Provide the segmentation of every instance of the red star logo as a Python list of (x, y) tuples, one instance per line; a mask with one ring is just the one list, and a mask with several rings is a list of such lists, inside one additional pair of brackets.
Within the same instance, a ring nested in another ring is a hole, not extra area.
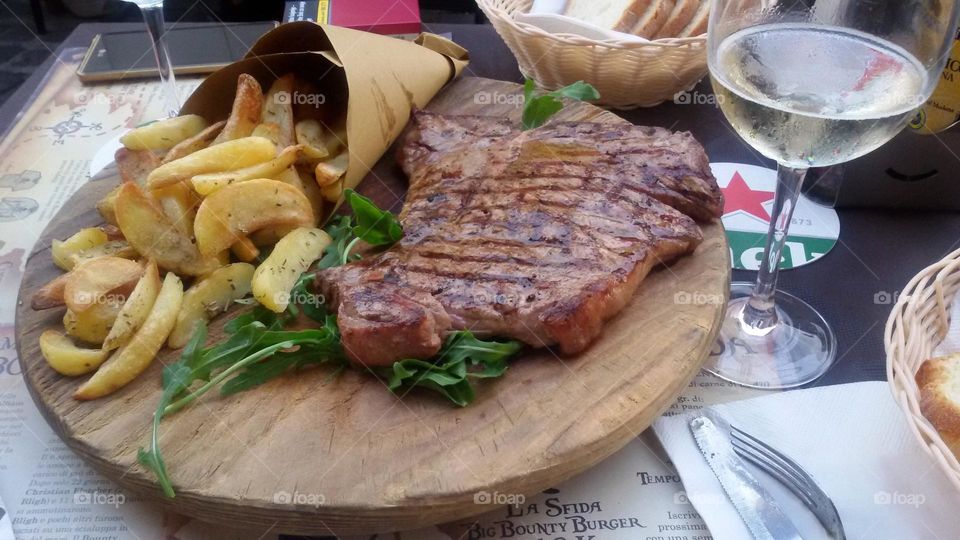
[(759, 218), (766, 222), (770, 221), (770, 216), (762, 204), (774, 198), (775, 192), (756, 190), (751, 190), (742, 177), (739, 172), (735, 172), (727, 187), (722, 189), (725, 201), (724, 208), (724, 215), (735, 211), (740, 210)]

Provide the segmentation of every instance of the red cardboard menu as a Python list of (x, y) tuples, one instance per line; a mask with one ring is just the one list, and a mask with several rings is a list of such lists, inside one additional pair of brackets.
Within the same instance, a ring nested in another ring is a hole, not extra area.
[(285, 22), (302, 21), (304, 20), (334, 25), (386, 35), (420, 33), (420, 23), (419, 0), (299, 0), (286, 2)]

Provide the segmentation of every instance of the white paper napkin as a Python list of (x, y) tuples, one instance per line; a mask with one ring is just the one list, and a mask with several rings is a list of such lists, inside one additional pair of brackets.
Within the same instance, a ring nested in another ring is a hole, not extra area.
[[(911, 433), (885, 382), (865, 382), (781, 393), (710, 407), (731, 423), (787, 454), (810, 474), (838, 507), (848, 539), (951, 539), (960, 537), (960, 496)], [(714, 538), (719, 540), (752, 538), (749, 532), (698, 449), (687, 424), (692, 416), (678, 415), (659, 419), (653, 428), (681, 476), (687, 496), (707, 524)], [(751, 467), (756, 476), (771, 492), (806, 540), (828, 537), (813, 517), (793, 495), (759, 470)]]

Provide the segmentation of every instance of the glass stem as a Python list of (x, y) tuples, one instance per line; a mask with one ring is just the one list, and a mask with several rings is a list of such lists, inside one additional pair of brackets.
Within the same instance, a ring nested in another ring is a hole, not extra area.
[(153, 45), (153, 50), (157, 64), (163, 89), (165, 110), (166, 116), (173, 117), (179, 115), (180, 103), (175, 78), (165, 38), (162, 2), (156, 5), (140, 7)]
[(779, 264), (786, 241), (790, 224), (807, 170), (779, 165), (778, 170), (778, 180), (766, 244), (753, 293), (744, 309), (742, 321), (753, 333), (764, 334), (778, 323), (774, 299), (779, 271)]

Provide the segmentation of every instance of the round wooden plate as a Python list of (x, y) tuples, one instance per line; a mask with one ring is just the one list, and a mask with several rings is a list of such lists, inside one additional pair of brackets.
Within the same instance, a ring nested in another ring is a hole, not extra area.
[[(176, 360), (179, 352), (164, 350), (147, 372), (115, 394), (92, 402), (79, 402), (70, 397), (82, 379), (62, 377), (47, 366), (38, 349), (38, 336), (44, 329), (61, 326), (62, 310), (32, 311), (28, 302), (34, 290), (60, 273), (50, 260), (49, 241), (102, 222), (93, 204), (117, 183), (115, 178), (89, 182), (68, 202), (45, 231), (27, 265), (17, 313), (17, 345), (31, 395), (55, 431), (90, 464), (123, 487), (195, 518), (237, 526), (245, 524), (269, 526), (276, 531), (305, 534), (357, 534), (412, 529), (490, 511), (492, 507), (474, 502), (480, 492), (531, 495), (555, 485), (603, 460), (647, 428), (672, 402), (700, 368), (714, 340), (727, 295), (730, 267), (724, 231), (719, 223), (704, 227), (704, 242), (693, 255), (651, 273), (626, 309), (606, 325), (603, 335), (587, 352), (572, 358), (558, 357), (548, 350), (535, 350), (515, 361), (501, 380), (481, 382), (475, 403), (459, 409), (426, 393), (414, 392), (400, 400), (373, 377), (351, 371), (331, 380), (326, 369), (309, 370), (225, 399), (213, 393), (162, 422), (162, 449), (178, 495), (165, 500), (150, 473), (136, 463), (137, 450), (148, 443), (149, 424), (160, 394), (160, 373), (163, 365)], [(516, 84), (466, 77), (450, 85), (427, 108), (447, 113), (507, 116), (519, 122), (521, 88)], [(360, 188), (385, 206), (397, 206), (405, 181), (389, 152)], [(569, 105), (560, 118), (623, 123), (613, 113), (585, 104)], [(709, 302), (685, 302), (686, 297), (716, 299)], [(226, 316), (210, 328), (215, 338)]]

